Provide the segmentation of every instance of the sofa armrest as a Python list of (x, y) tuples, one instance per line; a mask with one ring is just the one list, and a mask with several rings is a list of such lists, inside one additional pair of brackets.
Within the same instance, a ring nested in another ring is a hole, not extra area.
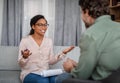
[(0, 70), (0, 83), (22, 83), (20, 79), (20, 70)]

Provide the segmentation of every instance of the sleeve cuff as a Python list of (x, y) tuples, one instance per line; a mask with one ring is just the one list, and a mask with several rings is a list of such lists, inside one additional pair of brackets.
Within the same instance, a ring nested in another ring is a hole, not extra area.
[(28, 60), (28, 58), (26, 59), (22, 57), (21, 60), (23, 63), (27, 62)]
[(65, 58), (65, 54), (63, 53), (61, 53), (57, 56), (58, 60), (61, 60)]

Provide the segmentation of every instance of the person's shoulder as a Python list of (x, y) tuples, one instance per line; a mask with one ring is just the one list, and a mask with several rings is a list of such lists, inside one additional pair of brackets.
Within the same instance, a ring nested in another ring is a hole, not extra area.
[(21, 38), (20, 44), (24, 44), (28, 43), (29, 39), (29, 36), (25, 36)]
[(44, 38), (44, 42), (47, 44), (52, 44), (53, 42), (51, 38), (45, 37)]
[(120, 29), (120, 23), (118, 22), (113, 21), (115, 27)]
[(52, 41), (52, 39), (47, 37), (45, 37), (43, 38), (47, 41)]
[(29, 39), (30, 37), (30, 35), (28, 35), (23, 37), (22, 37), (21, 41), (24, 41)]

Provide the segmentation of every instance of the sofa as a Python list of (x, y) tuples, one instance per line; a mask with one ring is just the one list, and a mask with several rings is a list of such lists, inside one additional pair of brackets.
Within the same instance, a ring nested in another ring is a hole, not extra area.
[[(18, 47), (16, 46), (0, 46), (0, 83), (21, 83), (21, 81), (19, 77), (20, 75), (21, 70), (19, 66), (17, 61), (18, 55)], [(79, 47), (75, 47), (73, 50), (66, 55), (66, 59), (68, 57), (74, 59), (72, 60), (78, 61), (80, 55), (80, 51)], [(69, 47), (67, 46), (54, 46), (54, 53), (56, 54), (62, 51), (63, 49)], [(63, 60), (54, 65), (50, 65), (50, 68), (53, 69), (59, 68), (63, 68), (62, 65), (62, 64), (65, 59), (63, 59)]]
[(63, 80), (63, 82), (61, 83), (120, 83), (120, 68), (117, 70), (112, 72), (112, 74), (106, 78), (101, 80), (102, 81), (89, 80), (82, 80), (75, 78), (70, 78)]

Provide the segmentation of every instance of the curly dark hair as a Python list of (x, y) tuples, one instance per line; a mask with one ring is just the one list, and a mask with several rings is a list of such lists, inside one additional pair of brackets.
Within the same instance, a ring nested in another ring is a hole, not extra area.
[(32, 25), (36, 25), (34, 24), (40, 19), (45, 19), (45, 20), (47, 24), (47, 21), (43, 15), (37, 15), (32, 18), (31, 19), (30, 23), (31, 29), (29, 35), (30, 35), (34, 34), (34, 30), (32, 29)]
[(79, 0), (79, 6), (80, 4), (82, 11), (83, 9), (84, 14), (86, 12), (86, 8), (89, 12), (89, 15), (94, 18), (96, 18), (103, 15), (109, 15), (109, 0)]

